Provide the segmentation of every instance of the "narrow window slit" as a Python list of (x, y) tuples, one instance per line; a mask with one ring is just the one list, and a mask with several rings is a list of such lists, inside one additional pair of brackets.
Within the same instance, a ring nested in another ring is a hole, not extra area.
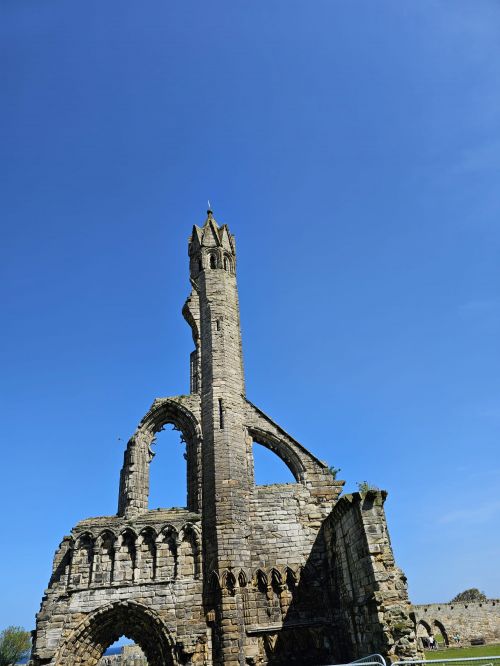
[(224, 419), (223, 406), (223, 402), (221, 398), (218, 399), (219, 409), (219, 425), (220, 429), (224, 429)]
[(218, 318), (216, 321), (216, 330), (219, 331), (220, 331), (220, 321)]

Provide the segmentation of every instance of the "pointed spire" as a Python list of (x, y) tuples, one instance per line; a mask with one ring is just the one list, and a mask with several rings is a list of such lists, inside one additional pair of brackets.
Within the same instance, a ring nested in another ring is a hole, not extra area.
[(231, 235), (228, 228), (226, 224), (223, 224), (218, 231), (220, 243), (223, 248), (229, 251), (234, 253), (234, 247)]
[(203, 228), (207, 227), (205, 226), (210, 226), (215, 233), (218, 229), (218, 225), (213, 215), (213, 211), (210, 205), (210, 202), (208, 201), (209, 206), (207, 210), (207, 217), (204, 223)]
[[(219, 225), (213, 216), (213, 209), (209, 206), (206, 218), (202, 226), (194, 225), (191, 235), (188, 240), (188, 253), (191, 258), (190, 263), (190, 277), (196, 280), (207, 267), (215, 268), (216, 267), (223, 268), (231, 274), (235, 275), (236, 255), (235, 239), (226, 224)], [(215, 263), (213, 267), (211, 262)]]

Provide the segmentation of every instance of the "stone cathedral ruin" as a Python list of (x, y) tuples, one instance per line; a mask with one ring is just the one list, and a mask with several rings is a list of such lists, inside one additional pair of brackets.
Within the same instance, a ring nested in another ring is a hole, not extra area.
[[(190, 327), (195, 347), (190, 358), (191, 394), (156, 399), (127, 444), (121, 473), (117, 514), (83, 520), (65, 537), (55, 555), (52, 575), (37, 617), (32, 660), (33, 666), (95, 666), (110, 645), (124, 634), (140, 646), (150, 666), (277, 664), (319, 665), (346, 662), (376, 652), (394, 660), (415, 657), (416, 643), (405, 577), (395, 563), (386, 526), (383, 490), (340, 496), (344, 482), (335, 480), (327, 467), (245, 397), (237, 285), (235, 240), (226, 225), (219, 226), (209, 210), (203, 227), (194, 226), (189, 242), (189, 266), (192, 289), (182, 311)], [(168, 423), (180, 430), (187, 449), (187, 508), (148, 510), (149, 472), (155, 435)], [(259, 486), (254, 483), (253, 442), (266, 446), (287, 464), (297, 483)]]

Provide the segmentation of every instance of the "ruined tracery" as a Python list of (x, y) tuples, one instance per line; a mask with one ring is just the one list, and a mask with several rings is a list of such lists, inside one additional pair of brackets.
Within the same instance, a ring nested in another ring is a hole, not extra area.
[[(151, 666), (186, 664), (325, 664), (345, 661), (376, 652), (391, 656), (414, 656), (415, 642), (404, 576), (395, 565), (384, 517), (385, 492), (376, 491), (339, 497), (344, 482), (334, 480), (331, 471), (245, 397), (237, 287), (235, 241), (226, 225), (218, 226), (210, 210), (203, 227), (194, 226), (189, 242), (191, 292), (182, 311), (192, 331), (195, 348), (190, 357), (191, 395), (156, 399), (128, 443), (121, 473), (117, 515), (83, 520), (62, 542), (55, 556), (52, 576), (38, 614), (32, 659), (33, 666), (94, 666), (118, 636), (127, 635), (139, 645)], [(167, 424), (174, 424), (186, 442), (187, 508), (148, 510), (149, 475), (154, 437)], [(298, 483), (257, 486), (254, 480), (252, 442), (266, 446), (287, 464)]]

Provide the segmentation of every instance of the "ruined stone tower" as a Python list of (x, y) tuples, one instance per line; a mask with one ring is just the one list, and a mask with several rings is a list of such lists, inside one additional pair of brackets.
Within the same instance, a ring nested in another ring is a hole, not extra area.
[[(117, 515), (83, 520), (62, 541), (54, 560), (53, 573), (37, 617), (32, 660), (33, 666), (95, 666), (108, 646), (124, 634), (140, 645), (151, 666), (182, 664), (232, 665), (292, 663), (318, 665), (351, 660), (377, 651), (390, 656), (414, 656), (415, 642), (404, 576), (395, 565), (384, 517), (385, 492), (376, 491), (339, 497), (344, 482), (335, 480), (327, 467), (246, 398), (237, 289), (235, 241), (226, 224), (219, 227), (209, 210), (203, 227), (194, 226), (189, 242), (189, 266), (192, 289), (182, 312), (191, 329), (195, 348), (190, 357), (191, 395), (156, 399), (127, 444), (121, 475)], [(179, 428), (186, 444), (188, 489), (186, 509), (148, 510), (149, 474), (154, 437), (167, 423)], [(286, 462), (297, 483), (259, 486), (254, 483), (252, 443), (265, 446)]]

